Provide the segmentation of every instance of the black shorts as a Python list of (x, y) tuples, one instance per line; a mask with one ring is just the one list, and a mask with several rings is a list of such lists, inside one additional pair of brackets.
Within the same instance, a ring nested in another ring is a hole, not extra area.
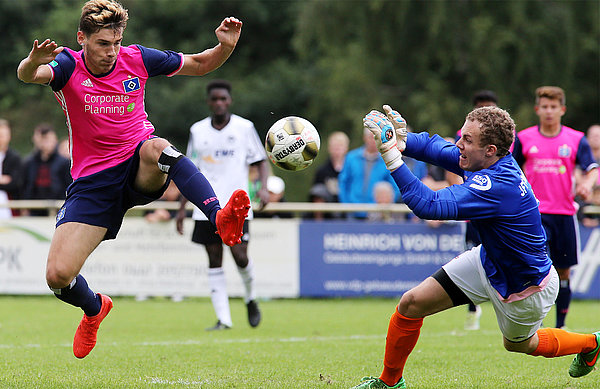
[(135, 190), (134, 185), (139, 165), (139, 151), (143, 141), (138, 144), (133, 155), (122, 163), (90, 175), (78, 178), (68, 187), (66, 200), (58, 212), (56, 219), (56, 227), (67, 222), (75, 222), (107, 228), (104, 240), (116, 238), (126, 212), (134, 206), (147, 204), (161, 197), (169, 184), (169, 179), (159, 191), (151, 194), (145, 194)]
[(578, 223), (575, 215), (541, 214), (542, 222), (544, 228), (547, 236), (547, 242), (548, 254), (552, 261), (555, 268), (560, 269), (567, 269), (577, 264), (579, 255), (579, 232)]
[[(196, 220), (194, 228), (192, 235), (192, 242), (200, 244), (206, 245), (210, 244), (223, 243), (220, 237), (216, 232), (216, 228), (210, 221), (204, 220)], [(249, 242), (249, 221), (245, 219), (243, 226), (243, 231), (242, 242)]]

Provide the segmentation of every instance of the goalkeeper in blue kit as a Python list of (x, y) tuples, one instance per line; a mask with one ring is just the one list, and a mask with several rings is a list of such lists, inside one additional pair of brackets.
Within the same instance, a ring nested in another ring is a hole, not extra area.
[[(424, 317), (470, 302), (478, 304), (488, 301), (492, 303), (506, 350), (549, 358), (576, 354), (568, 373), (573, 377), (581, 377), (592, 371), (600, 351), (600, 331), (593, 334), (578, 334), (554, 328), (539, 328), (558, 294), (559, 278), (546, 251), (546, 236), (542, 226), (537, 200), (523, 173), (509, 151), (514, 138), (515, 123), (507, 112), (497, 107), (481, 107), (469, 113), (461, 130), (461, 137), (455, 145), (436, 135), (407, 133), (405, 120), (389, 106), (384, 106), (385, 113), (372, 111), (363, 118), (364, 126), (372, 132), (384, 161), (401, 192), (403, 200), (419, 218), (437, 220), (470, 220), (479, 233), (482, 244), (454, 258), (430, 277), (403, 295), (390, 320), (386, 340), (383, 371), (379, 377), (364, 377), (356, 388), (406, 388), (403, 372), (406, 361), (417, 342)], [(464, 183), (433, 192), (414, 176), (402, 160), (402, 154), (443, 168), (464, 178)]]

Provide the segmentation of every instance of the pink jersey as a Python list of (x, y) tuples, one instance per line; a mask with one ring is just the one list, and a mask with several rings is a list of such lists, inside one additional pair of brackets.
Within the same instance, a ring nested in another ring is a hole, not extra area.
[(563, 126), (559, 134), (553, 137), (548, 137), (541, 134), (537, 125), (518, 132), (518, 137), (522, 147), (522, 154), (524, 158), (524, 172), (537, 198), (540, 202), (539, 208), (540, 213), (551, 214), (572, 215), (576, 213), (577, 209), (574, 199), (574, 170), (576, 165), (579, 146), (584, 134), (571, 128)]
[(72, 159), (71, 176), (75, 179), (115, 166), (131, 157), (140, 141), (150, 138), (154, 128), (147, 118), (144, 101), (144, 87), (149, 76), (140, 50), (136, 45), (121, 47), (115, 67), (109, 74), (97, 77), (88, 71), (82, 58), (82, 51), (78, 52), (65, 48), (75, 61), (75, 69), (62, 89), (54, 92), (65, 113), (69, 132), (70, 149)]

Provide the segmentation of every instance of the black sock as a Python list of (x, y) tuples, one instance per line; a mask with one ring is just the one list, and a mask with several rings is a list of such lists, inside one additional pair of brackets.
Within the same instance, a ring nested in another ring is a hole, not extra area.
[(560, 280), (560, 286), (558, 295), (556, 301), (556, 309), (557, 313), (556, 328), (560, 328), (565, 326), (565, 322), (566, 316), (568, 312), (571, 299), (571, 293), (570, 284), (569, 280)]

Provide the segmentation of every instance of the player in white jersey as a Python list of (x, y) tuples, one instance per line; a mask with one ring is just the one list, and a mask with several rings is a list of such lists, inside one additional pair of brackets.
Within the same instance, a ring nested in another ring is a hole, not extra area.
[[(229, 108), (232, 102), (230, 82), (216, 79), (207, 85), (207, 102), (212, 115), (191, 125), (187, 155), (211, 183), (218, 199), (229, 199), (233, 192), (238, 189), (248, 191), (249, 165), (258, 165), (259, 179), (262, 184), (258, 194), (265, 205), (269, 198), (266, 188), (266, 182), (269, 172), (265, 150), (252, 122), (230, 112)], [(208, 279), (211, 291), (211, 298), (218, 322), (206, 330), (219, 330), (231, 328), (233, 324), (230, 311), (225, 274), (222, 266), (223, 258), (223, 242), (215, 232), (214, 227), (203, 213), (196, 207), (193, 214), (195, 225), (191, 241), (205, 246), (209, 260)], [(248, 313), (248, 321), (252, 327), (259, 326), (261, 314), (257, 304), (254, 283), (254, 266), (247, 253), (249, 239), (248, 228), (248, 221), (254, 217), (251, 209), (244, 224), (244, 232), (241, 243), (229, 247), (245, 287), (245, 301)], [(186, 200), (182, 196), (181, 207), (177, 217), (177, 230), (182, 235)]]

